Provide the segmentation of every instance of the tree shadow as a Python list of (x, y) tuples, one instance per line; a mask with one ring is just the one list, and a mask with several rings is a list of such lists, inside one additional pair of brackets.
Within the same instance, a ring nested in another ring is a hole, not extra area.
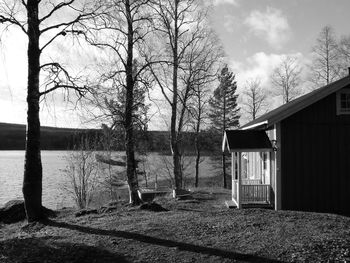
[(6, 263), (9, 262), (32, 262), (30, 263), (39, 262), (56, 263), (69, 262), (80, 262), (84, 263), (93, 262), (99, 263), (108, 262), (129, 262), (122, 256), (103, 249), (92, 246), (81, 244), (56, 241), (58, 238), (53, 236), (49, 237), (16, 238), (0, 241), (0, 262)]
[(106, 236), (129, 239), (134, 240), (145, 243), (172, 248), (177, 248), (180, 250), (197, 253), (205, 254), (211, 256), (219, 256), (219, 257), (248, 262), (281, 262), (283, 261), (276, 260), (255, 255), (252, 255), (228, 251), (216, 248), (207, 247), (199, 245), (191, 244), (175, 241), (150, 236), (137, 233), (123, 231), (109, 230), (99, 229), (77, 225), (65, 223), (66, 222), (57, 222), (50, 220), (46, 224), (55, 227), (64, 228), (90, 234)]

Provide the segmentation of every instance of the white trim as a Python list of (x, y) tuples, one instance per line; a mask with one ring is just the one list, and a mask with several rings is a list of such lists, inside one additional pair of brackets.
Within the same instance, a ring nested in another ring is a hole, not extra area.
[[(224, 133), (224, 136), (222, 144), (222, 152), (226, 151), (225, 150), (226, 143), (227, 139), (226, 130)], [(230, 151), (228, 144), (227, 146), (229, 151)]]
[(238, 163), (238, 170), (237, 174), (238, 176), (237, 181), (238, 179), (237, 188), (237, 204), (238, 204), (237, 208), (240, 209), (242, 208), (241, 202), (242, 204), (241, 197), (241, 183), (242, 185), (241, 180), (241, 153), (238, 153), (237, 159)]
[(350, 89), (342, 89), (338, 91), (337, 90), (336, 97), (336, 114), (339, 115), (348, 115), (350, 114), (350, 110), (348, 111), (342, 111), (341, 108), (341, 94), (350, 94)]
[(232, 200), (235, 204), (238, 209), (238, 204), (236, 200), (233, 198), (232, 199)]
[(268, 121), (266, 120), (255, 124), (253, 124), (252, 125), (242, 128), (241, 129), (241, 130), (245, 130), (260, 126), (267, 124), (268, 124)]
[(233, 196), (236, 191), (236, 189), (234, 189), (235, 183), (234, 185), (235, 175), (235, 153), (233, 152), (231, 152), (231, 172), (232, 188), (231, 186), (232, 190), (232, 197), (231, 199), (235, 202), (237, 207), (238, 207), (238, 205), (236, 201), (235, 201)]
[(270, 148), (263, 148), (249, 149), (243, 148), (245, 149), (233, 149), (229, 151), (232, 152), (270, 152), (274, 150)]

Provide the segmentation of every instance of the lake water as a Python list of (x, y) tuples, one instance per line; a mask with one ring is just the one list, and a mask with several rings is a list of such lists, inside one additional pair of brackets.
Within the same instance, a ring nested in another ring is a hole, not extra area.
[[(74, 205), (72, 198), (67, 195), (63, 190), (63, 186), (67, 180), (62, 171), (66, 166), (67, 162), (66, 159), (68, 152), (66, 151), (42, 151), (43, 179), (43, 202), (44, 206), (54, 209), (57, 209), (66, 206), (70, 207)], [(24, 151), (0, 151), (0, 206), (10, 200), (20, 198), (18, 199), (23, 199), (22, 191), (22, 187), (24, 168)]]
[[(71, 207), (75, 206), (73, 199), (64, 189), (65, 184), (67, 186), (69, 180), (63, 170), (66, 168), (69, 151), (41, 151), (43, 171), (43, 205), (52, 209), (58, 209), (64, 207)], [(0, 151), (0, 207), (8, 201), (14, 199), (23, 199), (22, 191), (22, 187), (24, 168), (24, 151)], [(171, 156), (158, 155), (157, 153), (150, 153), (146, 158), (144, 163), (141, 168), (148, 174), (148, 181), (151, 185), (147, 185), (152, 187), (152, 181), (154, 186), (155, 179), (166, 184), (158, 186), (171, 186), (171, 181), (169, 173), (172, 161)], [(204, 159), (200, 166), (200, 185), (204, 178), (213, 174), (213, 168), (208, 161), (208, 157)], [(187, 157), (184, 166), (187, 167), (183, 177), (194, 178), (194, 157)], [(116, 198), (127, 195), (126, 187), (119, 189)], [(96, 205), (101, 205), (109, 201), (100, 195), (101, 200), (97, 200)], [(146, 186), (144, 177), (139, 175), (139, 183), (140, 187)], [(118, 159), (122, 153), (120, 152), (114, 152), (112, 157)], [(121, 168), (113, 168), (113, 175)]]

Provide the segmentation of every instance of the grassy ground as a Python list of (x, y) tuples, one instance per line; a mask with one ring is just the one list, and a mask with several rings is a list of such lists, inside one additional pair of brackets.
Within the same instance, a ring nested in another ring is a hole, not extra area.
[(202, 189), (196, 191), (193, 200), (177, 201), (170, 198), (161, 198), (156, 201), (170, 211), (166, 212), (153, 212), (121, 205), (117, 211), (106, 214), (90, 215), (76, 218), (71, 210), (62, 210), (57, 218), (44, 224), (26, 226), (24, 222), (12, 225), (2, 225), (0, 229), (0, 262), (166, 262), (312, 262), (329, 261), (350, 262), (350, 218), (328, 214), (307, 213), (286, 211), (276, 212), (272, 210), (256, 209), (233, 210), (225, 208), (224, 203), (230, 196), (230, 191), (220, 190)]

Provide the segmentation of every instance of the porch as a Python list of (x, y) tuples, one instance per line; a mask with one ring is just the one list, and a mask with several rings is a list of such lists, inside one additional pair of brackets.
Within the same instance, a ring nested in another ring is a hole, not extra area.
[(239, 186), (238, 180), (233, 179), (232, 182), (232, 200), (237, 208), (239, 207), (238, 202), (238, 194), (240, 194), (240, 203), (242, 207), (250, 206), (267, 207), (272, 207), (271, 196), (271, 184), (261, 184), (261, 180), (242, 180), (240, 189), (238, 189), (238, 184)]
[(271, 143), (269, 139), (264, 131), (226, 131), (223, 144), (223, 151), (227, 147), (231, 153), (232, 185), (232, 205), (238, 208), (247, 207), (273, 207), (274, 196), (273, 189), (271, 186), (273, 170), (272, 163), (274, 156)]

